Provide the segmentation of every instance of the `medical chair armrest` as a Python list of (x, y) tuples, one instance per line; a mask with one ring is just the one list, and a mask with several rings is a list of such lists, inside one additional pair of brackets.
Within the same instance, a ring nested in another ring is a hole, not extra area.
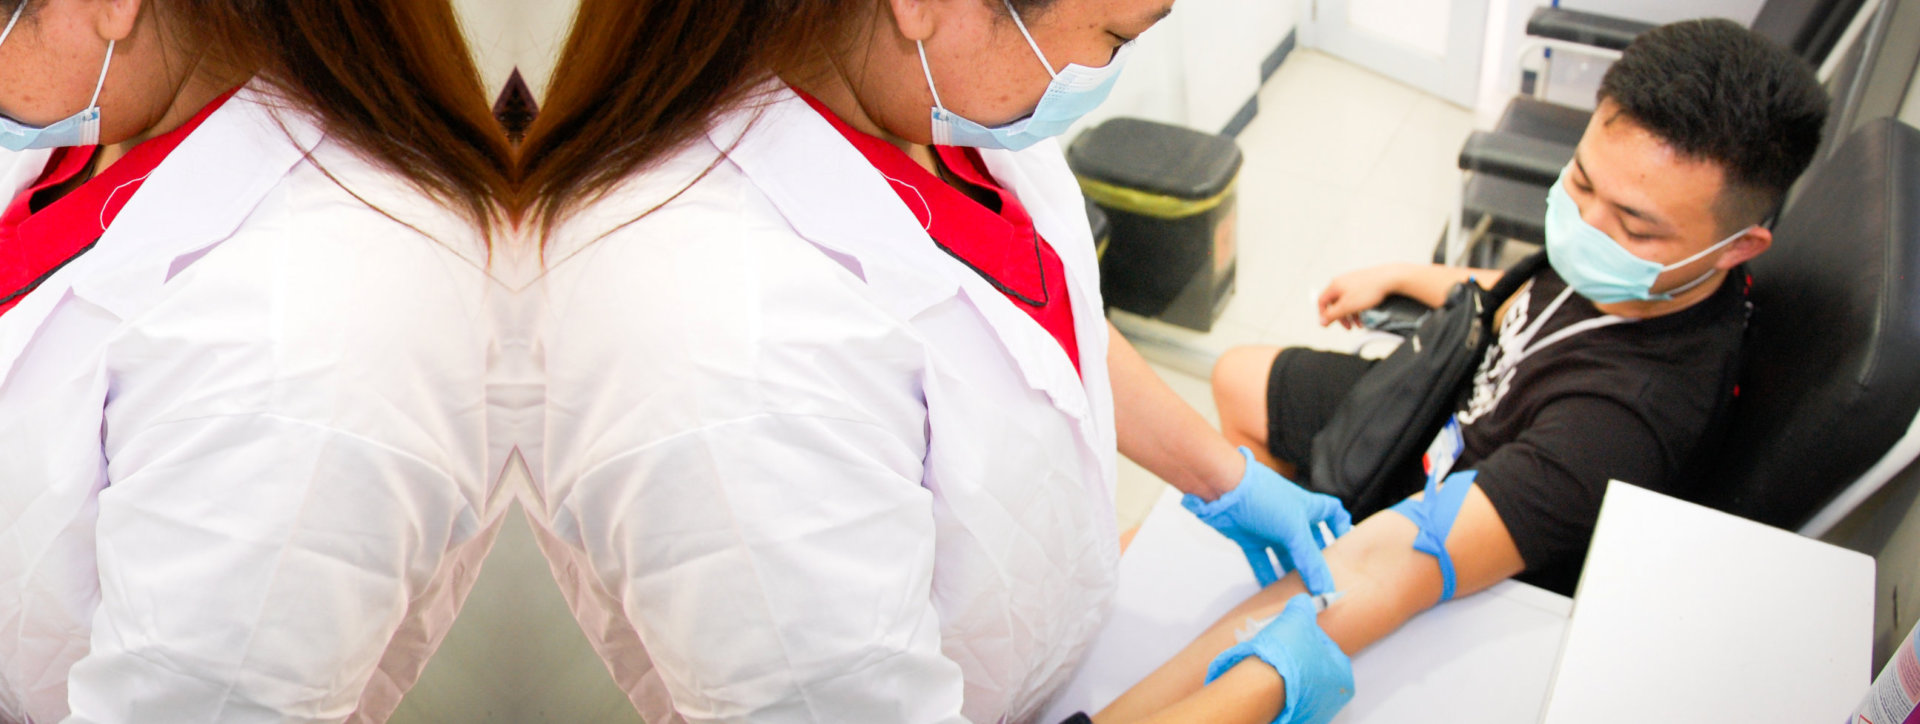
[(1653, 28), (1653, 24), (1605, 15), (1561, 8), (1539, 7), (1531, 14), (1526, 27), (1526, 35), (1557, 40), (1616, 51), (1624, 50), (1637, 36)]
[(1474, 131), (1463, 145), (1458, 158), (1458, 165), (1461, 170), (1487, 174), (1544, 187), (1552, 185), (1574, 154), (1573, 147), (1516, 134), (1485, 131)]

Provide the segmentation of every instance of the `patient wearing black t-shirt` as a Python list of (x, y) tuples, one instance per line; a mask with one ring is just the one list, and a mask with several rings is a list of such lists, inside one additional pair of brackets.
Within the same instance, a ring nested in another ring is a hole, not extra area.
[[(1324, 551), (1342, 600), (1318, 616), (1319, 626), (1347, 653), (1366, 647), (1448, 596), (1464, 596), (1514, 576), (1569, 595), (1577, 581), (1607, 482), (1614, 479), (1681, 495), (1705, 459), (1712, 428), (1729, 401), (1748, 312), (1746, 262), (1770, 248), (1768, 221), (1818, 146), (1828, 103), (1810, 68), (1788, 50), (1728, 21), (1688, 21), (1660, 27), (1641, 36), (1607, 72), (1597, 106), (1573, 159), (1549, 194), (1545, 254), (1513, 269), (1528, 279), (1496, 312), (1496, 338), (1474, 375), (1471, 392), (1455, 413), (1463, 449), (1438, 486), (1409, 474), (1406, 491), (1426, 491), (1385, 511), (1353, 511), (1360, 524)], [(1311, 441), (1371, 363), (1353, 356), (1311, 350), (1246, 347), (1228, 351), (1215, 367), (1213, 385), (1224, 433), (1294, 480), (1310, 468)], [(1096, 717), (1102, 724), (1136, 720), (1195, 693), (1210, 661), (1233, 643), (1238, 622), (1275, 615), (1303, 587), (1290, 575), (1235, 609), (1187, 649)], [(1438, 308), (1453, 285), (1471, 279), (1491, 289), (1502, 271), (1394, 263), (1335, 278), (1317, 301), (1322, 324), (1356, 325), (1358, 315), (1397, 293)]]
[[(1466, 446), (1453, 469), (1477, 471), (1475, 484), (1500, 518), (1527, 567), (1518, 579), (1571, 596), (1608, 480), (1620, 480), (1678, 496), (1705, 455), (1715, 421), (1731, 400), (1735, 368), (1748, 314), (1745, 273), (1737, 265), (1702, 300), (1669, 313), (1643, 318), (1607, 314), (1577, 292), (1554, 305), (1569, 286), (1539, 255), (1509, 270), (1530, 278), (1496, 314), (1495, 339), (1474, 376), (1467, 399), (1455, 411)], [(1268, 452), (1305, 475), (1312, 438), (1332, 415), (1344, 392), (1374, 362), (1350, 355), (1294, 347), (1277, 352), (1242, 347), (1222, 363), (1221, 372), (1230, 374), (1242, 355), (1254, 356), (1272, 371), (1264, 377)], [(1424, 478), (1417, 470), (1406, 470), (1405, 491), (1420, 491)], [(1379, 511), (1357, 509), (1350, 512), (1361, 519)]]

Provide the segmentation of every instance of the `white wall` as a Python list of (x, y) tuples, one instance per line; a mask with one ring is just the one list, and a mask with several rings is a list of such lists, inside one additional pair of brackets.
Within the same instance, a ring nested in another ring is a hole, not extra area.
[[(1453, 14), (1452, 0), (1428, 0), (1410, 4), (1402, 0), (1350, 0), (1347, 6), (1347, 18), (1353, 29), (1377, 35), (1395, 44), (1416, 50), (1433, 59), (1444, 59), (1448, 55), (1449, 45), (1448, 30)], [(1485, 0), (1458, 0), (1465, 8), (1468, 3), (1485, 2)]]
[(1177, 0), (1173, 14), (1142, 36), (1109, 100), (1066, 135), (1070, 138), (1081, 129), (1115, 116), (1130, 116), (1183, 125), (1209, 132), (1219, 132), (1257, 91), (1260, 83), (1259, 65), (1295, 27), (1297, 14), (1296, 0)]
[[(1519, 73), (1516, 56), (1521, 46), (1527, 19), (1536, 7), (1549, 4), (1546, 0), (1489, 0), (1486, 53), (1483, 57), (1479, 98), (1475, 108), (1477, 125), (1483, 128), (1491, 127), (1511, 97), (1519, 91)], [(1757, 15), (1764, 0), (1562, 0), (1560, 7), (1622, 17), (1653, 23), (1664, 23), (1699, 17), (1723, 17), (1749, 25)], [(1607, 64), (1570, 59), (1563, 53), (1556, 57), (1553, 76), (1549, 82), (1550, 100), (1589, 109)]]
[(497, 0), (452, 0), (471, 46), (490, 97), (498, 94), (512, 69), (518, 67), (523, 77), (536, 97), (543, 97), (546, 85), (556, 59), (555, 55), (569, 27), (575, 3), (558, 1), (532, 2), (501, 2)]

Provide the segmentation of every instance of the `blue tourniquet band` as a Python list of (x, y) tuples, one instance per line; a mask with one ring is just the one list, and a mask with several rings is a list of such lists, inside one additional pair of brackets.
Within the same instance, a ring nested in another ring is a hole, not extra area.
[(1453, 562), (1445, 547), (1445, 543), (1465, 498), (1477, 475), (1477, 471), (1469, 470), (1451, 474), (1437, 485), (1430, 481), (1421, 499), (1408, 498), (1390, 509), (1412, 521), (1420, 529), (1412, 548), (1418, 551), (1434, 556), (1439, 564), (1443, 579), (1441, 602), (1452, 600), (1456, 587), (1456, 577)]

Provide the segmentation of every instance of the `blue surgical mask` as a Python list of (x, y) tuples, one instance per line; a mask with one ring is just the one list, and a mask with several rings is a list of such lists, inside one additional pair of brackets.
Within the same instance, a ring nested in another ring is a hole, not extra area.
[(1018, 27), (1052, 79), (1042, 98), (1032, 113), (1023, 118), (1002, 126), (989, 128), (945, 109), (935, 88), (923, 45), (918, 43), (920, 58), (935, 105), (931, 112), (933, 143), (941, 145), (1022, 150), (1044, 139), (1061, 135), (1075, 122), (1102, 103), (1108, 95), (1133, 45), (1131, 40), (1121, 46), (1107, 65), (1095, 68), (1071, 64), (1056, 74), (1028, 31), (1018, 13), (1008, 1), (1007, 7)]
[[(109, 40), (107, 55), (91, 100), (86, 108), (71, 116), (43, 127), (29, 126), (8, 118), (0, 117), (0, 147), (13, 151), (97, 145), (99, 141), (100, 109), (97, 104), (104, 81), (113, 56), (114, 41)], [(0, 34), (0, 44), (4, 43), (19, 20), (28, 2), (22, 1)]]
[(1568, 174), (1565, 170), (1549, 191), (1546, 221), (1546, 249), (1552, 269), (1577, 293), (1595, 303), (1607, 304), (1631, 301), (1665, 301), (1706, 281), (1714, 274), (1711, 269), (1692, 281), (1662, 293), (1654, 294), (1651, 288), (1662, 273), (1684, 267), (1732, 243), (1753, 227), (1745, 228), (1694, 255), (1673, 264), (1663, 265), (1634, 256), (1604, 232), (1585, 222), (1576, 204), (1563, 188)]

